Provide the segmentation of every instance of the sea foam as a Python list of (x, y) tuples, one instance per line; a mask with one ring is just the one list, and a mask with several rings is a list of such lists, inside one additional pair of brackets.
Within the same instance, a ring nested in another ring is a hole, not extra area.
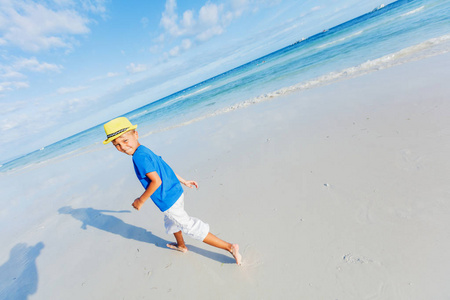
[(424, 9), (425, 7), (426, 6), (422, 6), (418, 8), (410, 11), (401, 15), (402, 17), (414, 14)]
[(147, 136), (155, 133), (169, 130), (188, 125), (192, 123), (247, 107), (254, 104), (280, 97), (296, 92), (300, 92), (306, 90), (326, 85), (342, 80), (353, 78), (406, 63), (419, 60), (437, 55), (446, 53), (450, 51), (450, 34), (435, 38), (384, 56), (377, 59), (371, 60), (354, 67), (347, 68), (343, 70), (326, 74), (317, 78), (279, 89), (275, 91), (257, 96), (238, 103), (178, 124), (158, 130), (152, 131), (143, 136)]

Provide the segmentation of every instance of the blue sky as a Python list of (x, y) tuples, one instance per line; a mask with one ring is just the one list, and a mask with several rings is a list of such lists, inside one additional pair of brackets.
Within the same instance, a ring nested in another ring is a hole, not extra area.
[(382, 4), (387, 4), (394, 1), (370, 0), (366, 1), (348, 0), (303, 1), (285, 0), (276, 0), (160, 1), (53, 0), (41, 1), (19, 0), (0, 0), (0, 130), (3, 141), (0, 151), (1, 162), (40, 148), (103, 122), (284, 47), (300, 39), (317, 33), (363, 14)]

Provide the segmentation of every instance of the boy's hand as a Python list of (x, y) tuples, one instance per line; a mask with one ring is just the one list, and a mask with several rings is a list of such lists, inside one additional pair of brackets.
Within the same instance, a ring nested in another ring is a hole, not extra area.
[(132, 202), (132, 206), (137, 210), (140, 210), (141, 206), (144, 204), (144, 200), (143, 202), (140, 198), (136, 198), (138, 199), (135, 199), (133, 203)]
[(193, 181), (184, 181), (183, 184), (187, 187), (192, 188), (194, 187), (198, 188), (198, 186), (197, 182)]

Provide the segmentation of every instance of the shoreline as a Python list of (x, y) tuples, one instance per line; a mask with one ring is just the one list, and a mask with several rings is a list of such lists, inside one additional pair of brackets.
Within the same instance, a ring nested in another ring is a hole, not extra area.
[[(382, 70), (441, 55), (448, 53), (448, 48), (447, 44), (450, 39), (450, 35), (447, 34), (427, 40), (415, 45), (405, 48), (393, 53), (371, 60), (365, 62), (359, 65), (328, 73), (315, 78), (300, 82), (290, 86), (283, 87), (277, 90), (248, 99), (230, 106), (223, 107), (213, 112), (207, 113), (190, 120), (180, 121), (181, 122), (170, 126), (156, 129), (145, 132), (144, 137), (168, 131), (207, 119), (248, 107), (262, 102), (271, 101), (275, 99), (286, 97), (293, 93), (300, 93), (311, 89), (318, 88), (339, 82), (344, 80), (348, 80)], [(17, 160), (23, 160), (30, 156), (36, 155), (47, 148), (51, 148), (66, 140), (75, 138), (78, 135), (101, 126), (97, 125), (92, 128), (86, 130), (49, 145), (0, 164), (0, 175), (10, 172), (20, 172), (21, 170), (41, 164), (64, 158), (68, 154), (60, 154), (55, 157), (51, 157), (42, 161), (20, 164), (12, 169), (1, 170), (4, 167), (10, 168), (10, 165), (16, 165)], [(98, 148), (98, 144), (91, 144), (87, 143), (80, 148), (69, 149), (69, 152), (79, 153), (83, 148)], [(124, 114), (128, 115), (140, 109), (140, 108)], [(149, 130), (149, 124), (144, 127)]]

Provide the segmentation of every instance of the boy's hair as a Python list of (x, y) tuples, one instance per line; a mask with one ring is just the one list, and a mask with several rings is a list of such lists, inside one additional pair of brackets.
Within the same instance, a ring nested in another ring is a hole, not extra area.
[(115, 138), (115, 139), (110, 142), (114, 142), (114, 140), (115, 140), (126, 135), (130, 134), (134, 134), (136, 131), (137, 130), (134, 129), (124, 132), (116, 137)]
[(112, 142), (114, 145), (114, 141), (121, 137), (123, 137), (130, 134), (134, 134), (136, 132), (135, 129), (133, 129), (128, 131), (127, 131), (123, 133), (118, 136), (113, 140), (112, 141)]
[(130, 129), (132, 130), (129, 130), (123, 133), (118, 136), (119, 137), (123, 135), (125, 135), (130, 133), (134, 133), (137, 131), (134, 129)]

